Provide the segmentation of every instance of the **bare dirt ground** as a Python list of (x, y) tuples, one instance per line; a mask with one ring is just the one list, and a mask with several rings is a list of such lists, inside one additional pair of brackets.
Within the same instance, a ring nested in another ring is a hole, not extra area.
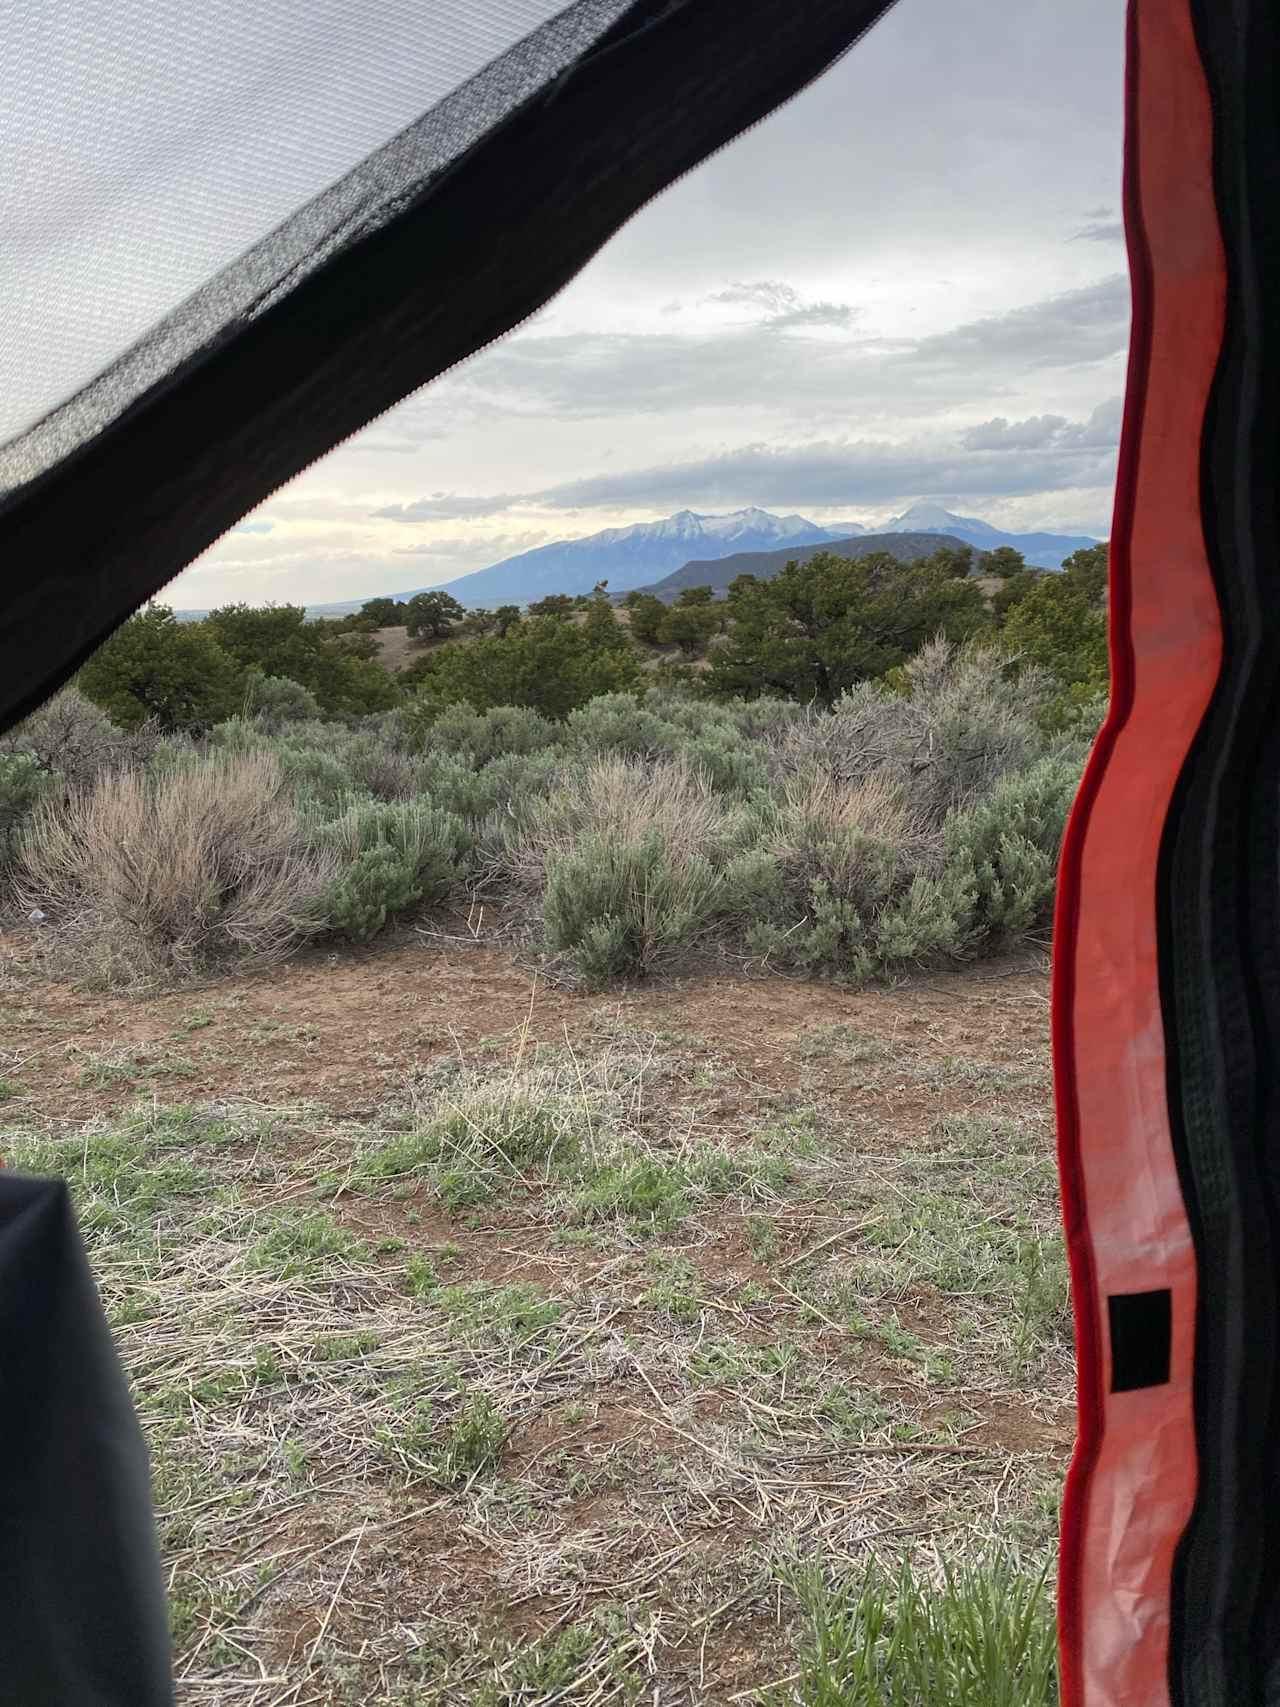
[(372, 632), (379, 648), (377, 661), (394, 674), (400, 671), (443, 642), (409, 637), (406, 628), (401, 626), (377, 629)]
[(43, 983), (17, 937), (0, 966), (0, 1146), (11, 1165), (68, 1174), (153, 1451), (183, 1707), (464, 1704), (813, 1702), (799, 1581), (813, 1568), (835, 1577), (873, 1552), (930, 1563), (1012, 1546), (1033, 1568), (1051, 1558), (1058, 1486), (1072, 1431), (1069, 1336), (1051, 1157), (1045, 964), (1038, 954), (877, 991), (718, 975), (594, 996), (545, 987), (492, 945), (414, 934), (383, 948), (305, 958), (270, 972), (135, 1000)]

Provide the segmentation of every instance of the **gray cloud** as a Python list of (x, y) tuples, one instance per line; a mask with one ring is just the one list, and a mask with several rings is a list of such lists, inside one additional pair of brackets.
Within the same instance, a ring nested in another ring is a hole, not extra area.
[[(1118, 400), (1107, 400), (1082, 423), (1051, 414), (1011, 422), (1001, 416), (963, 431), (954, 441), (926, 437), (904, 443), (842, 439), (785, 446), (751, 443), (711, 456), (584, 477), (516, 497), (454, 500), (459, 504), (511, 509), (527, 505), (558, 511), (600, 508), (647, 508), (664, 512), (684, 507), (729, 508), (750, 502), (773, 508), (830, 508), (848, 504), (881, 505), (926, 494), (1001, 499), (1052, 491), (1106, 486), (1114, 476)], [(462, 543), (449, 541), (448, 551)]]
[(818, 326), (848, 327), (858, 311), (848, 304), (822, 301), (816, 301), (808, 304), (795, 306), (770, 317), (765, 323), (768, 328), (782, 330), (793, 327)]
[(725, 304), (741, 304), (758, 308), (771, 316), (785, 313), (799, 306), (800, 298), (796, 290), (784, 281), (764, 280), (752, 282), (735, 281), (720, 291), (711, 293), (703, 300)]
[(960, 364), (970, 375), (986, 371), (990, 364), (1018, 363), (1035, 368), (1062, 367), (1098, 361), (1123, 351), (1127, 346), (1130, 303), (1128, 277), (1117, 273), (1088, 286), (1056, 294), (1038, 302), (974, 321), (923, 339), (897, 359), (900, 365), (953, 368)]
[(974, 450), (1038, 448), (1053, 442), (1068, 424), (1065, 417), (1046, 414), (1011, 423), (1005, 417), (998, 417), (963, 430), (959, 441), (965, 449)]
[[(889, 343), (872, 337), (803, 337), (806, 328), (847, 327), (856, 311), (843, 304), (800, 301), (751, 324), (688, 334), (668, 332), (525, 335), (492, 349), (450, 381), (452, 404), (465, 397), (478, 411), (572, 419), (768, 404), (815, 418), (847, 418), (850, 407), (880, 408), (905, 418), (1008, 389), (1010, 379), (1029, 371), (1089, 365), (1123, 353), (1128, 342), (1129, 292), (1124, 274), (1117, 276), (923, 338)], [(779, 302), (790, 287), (766, 280), (758, 285), (735, 285), (720, 295), (749, 292), (754, 303)]]
[(755, 502), (767, 507), (830, 508), (848, 504), (883, 505), (924, 494), (994, 498), (1104, 485), (1114, 476), (1114, 448), (1073, 443), (1065, 437), (1044, 445), (973, 448), (922, 441), (900, 445), (873, 441), (827, 441), (786, 448), (760, 444), (747, 445), (701, 460), (595, 476), (560, 485), (537, 495), (538, 503), (557, 508), (644, 506), (667, 511), (686, 505), (711, 509)]
[(1084, 240), (1103, 242), (1123, 242), (1125, 234), (1123, 222), (1109, 221), (1098, 223), (1093, 223), (1075, 232), (1072, 241)]
[(247, 520), (237, 525), (232, 531), (241, 534), (266, 534), (272, 531), (274, 524), (267, 520)]

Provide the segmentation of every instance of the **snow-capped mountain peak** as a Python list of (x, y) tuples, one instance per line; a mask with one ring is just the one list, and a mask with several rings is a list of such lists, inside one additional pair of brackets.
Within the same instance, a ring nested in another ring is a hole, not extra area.
[(876, 530), (882, 532), (945, 532), (971, 539), (978, 537), (988, 537), (995, 543), (1003, 538), (1001, 531), (980, 519), (958, 515), (939, 505), (918, 500), (900, 515), (891, 518)]
[(739, 551), (766, 550), (789, 544), (808, 544), (830, 538), (829, 531), (797, 514), (779, 516), (755, 506), (723, 514), (707, 514), (685, 509), (660, 520), (604, 530), (587, 537), (538, 547), (451, 583), (445, 588), (466, 605), (488, 607), (507, 602), (527, 603), (551, 593), (580, 593), (605, 580), (614, 594), (650, 584), (692, 560), (713, 560)]

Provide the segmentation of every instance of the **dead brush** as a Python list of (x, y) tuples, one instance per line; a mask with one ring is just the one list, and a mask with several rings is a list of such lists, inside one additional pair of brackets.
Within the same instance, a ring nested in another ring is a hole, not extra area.
[(896, 877), (936, 866), (942, 854), (941, 839), (905, 801), (901, 787), (889, 777), (874, 774), (858, 782), (845, 782), (827, 772), (814, 770), (786, 780), (769, 812), (764, 841), (785, 872), (806, 884), (821, 879), (834, 893), (856, 902), (873, 896), (879, 900)]
[(19, 848), (16, 887), (21, 903), (48, 913), (55, 927), (42, 939), (53, 959), (115, 986), (194, 976), (223, 955), (259, 963), (280, 959), (322, 923), (316, 904), (337, 873), (336, 856), (308, 846), (278, 764), (268, 753), (207, 755), (159, 777), (134, 769), (105, 772), (91, 785), (72, 790), (64, 803), (43, 805), (33, 816)]
[(732, 834), (732, 812), (703, 771), (683, 756), (650, 760), (608, 754), (571, 769), (560, 787), (533, 808), (528, 823), (504, 850), (505, 876), (525, 895), (540, 895), (552, 867), (593, 836), (612, 846), (635, 846), (655, 834), (660, 838), (668, 864), (675, 870), (687, 869)]

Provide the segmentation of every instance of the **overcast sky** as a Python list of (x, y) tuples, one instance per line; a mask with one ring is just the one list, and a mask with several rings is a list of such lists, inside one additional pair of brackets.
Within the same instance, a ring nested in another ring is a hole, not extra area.
[(1119, 213), (1123, 0), (1020, 0), (905, 0), (819, 83), (642, 211), (548, 308), (523, 328), (391, 412), (271, 500), (174, 583), (165, 597), (187, 608), (232, 600), (335, 601), (442, 582), (533, 545), (691, 508), (718, 511), (753, 503), (826, 521), (878, 521), (922, 496), (1008, 527), (1107, 533), (1128, 328), (1128, 289)]

